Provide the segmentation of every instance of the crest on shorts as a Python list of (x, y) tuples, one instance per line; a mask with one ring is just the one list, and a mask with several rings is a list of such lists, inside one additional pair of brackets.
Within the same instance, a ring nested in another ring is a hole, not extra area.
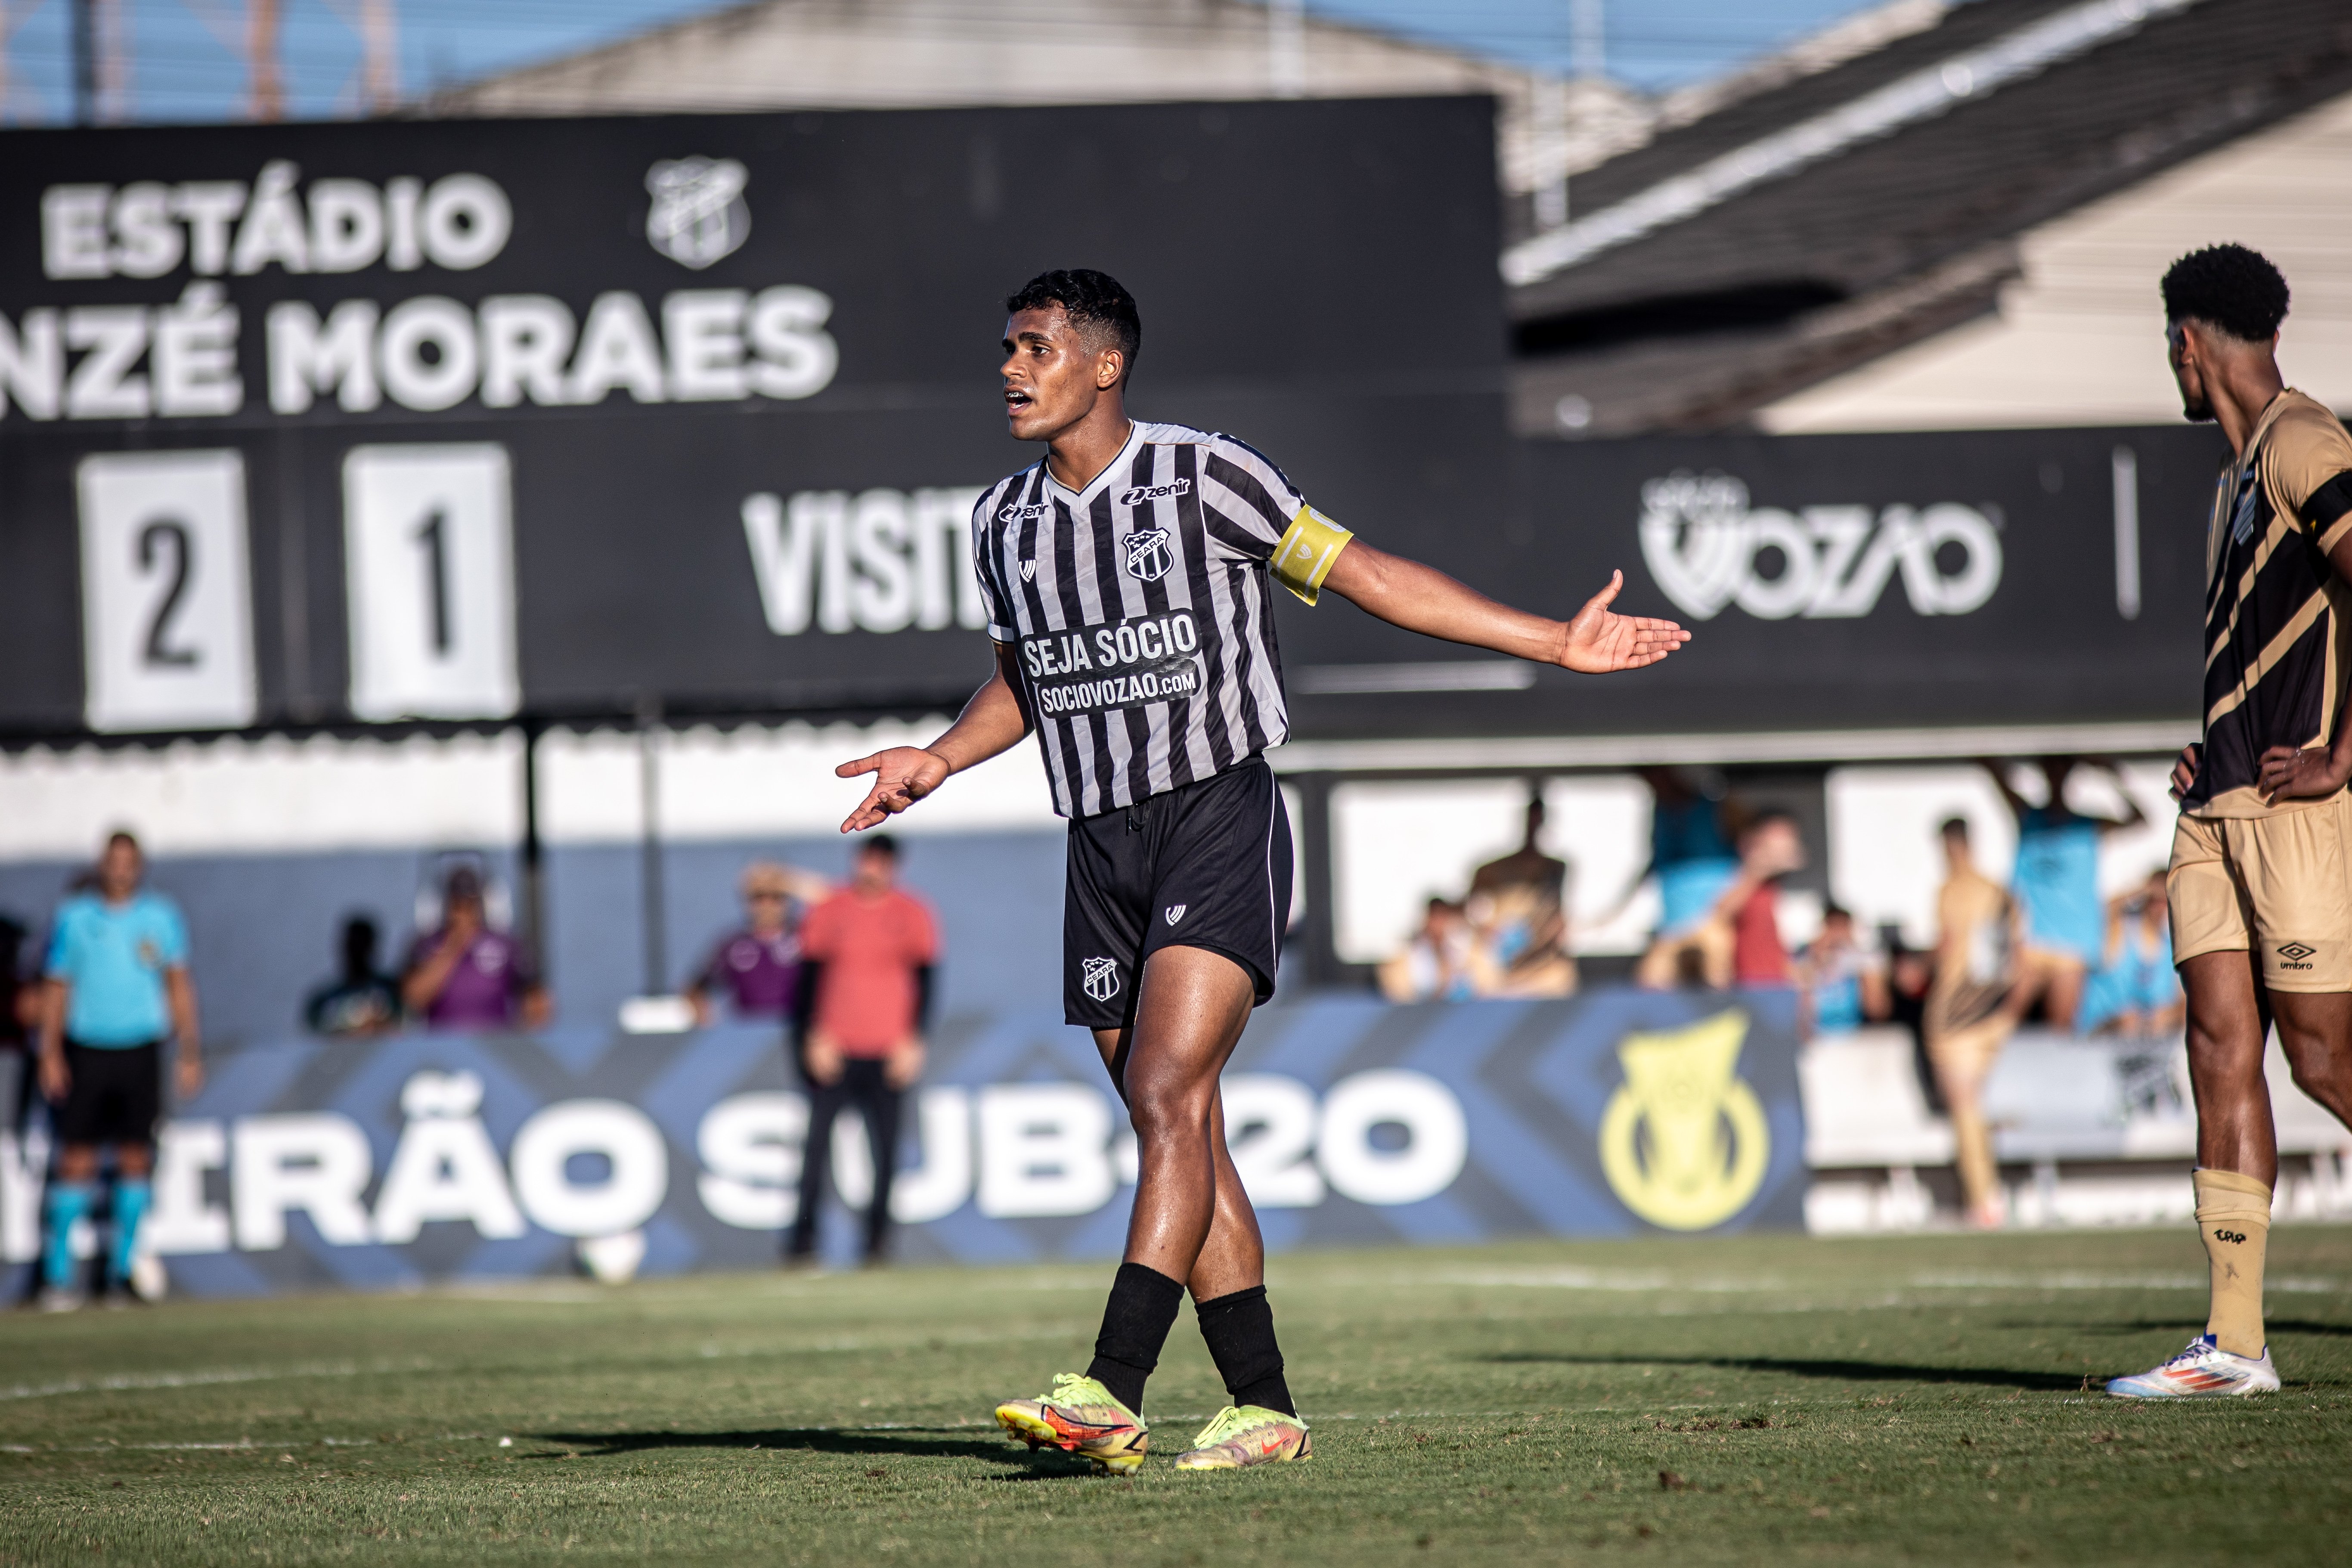
[(647, 241), (660, 253), (690, 268), (702, 269), (737, 250), (747, 239), (751, 219), (743, 195), (749, 177), (744, 164), (735, 160), (691, 157), (655, 163), (645, 180), (653, 199), (646, 223)]
[(1162, 528), (1132, 532), (1123, 541), (1125, 571), (1133, 578), (1147, 583), (1160, 580), (1173, 566), (1173, 555), (1170, 546), (1168, 531)]
[(1743, 1011), (1730, 1009), (1677, 1030), (1627, 1034), (1617, 1051), (1625, 1079), (1605, 1108), (1597, 1138), (1603, 1173), (1618, 1196), (1635, 1215), (1663, 1228), (1685, 1231), (1709, 1228), (1733, 1217), (1752, 1199), (1766, 1175), (1771, 1143), (1765, 1110), (1751, 1087), (1737, 1075), (1738, 1059), (1750, 1020)]
[(1082, 962), (1082, 987), (1087, 995), (1098, 1001), (1108, 1001), (1119, 992), (1119, 982), (1117, 961), (1108, 957), (1090, 957)]

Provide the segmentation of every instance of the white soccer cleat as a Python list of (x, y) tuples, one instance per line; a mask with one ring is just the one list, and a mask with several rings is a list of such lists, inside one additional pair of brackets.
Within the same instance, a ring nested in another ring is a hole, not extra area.
[(2250, 1358), (2221, 1350), (2211, 1334), (2200, 1334), (2179, 1353), (2149, 1372), (2108, 1382), (2105, 1393), (2114, 1397), (2162, 1399), (2240, 1397), (2277, 1392), (2282, 1386), (2266, 1346), (2259, 1358)]
[(168, 1292), (169, 1279), (166, 1268), (155, 1254), (142, 1251), (134, 1255), (129, 1272), (127, 1282), (133, 1296), (142, 1302), (152, 1304), (163, 1300)]

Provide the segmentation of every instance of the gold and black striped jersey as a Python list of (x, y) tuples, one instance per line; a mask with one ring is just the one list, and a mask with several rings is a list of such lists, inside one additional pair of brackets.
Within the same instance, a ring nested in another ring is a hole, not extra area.
[(2273, 747), (2315, 748), (2332, 743), (2352, 647), (2352, 589), (2335, 570), (2328, 554), (2352, 530), (2352, 437), (2326, 405), (2287, 388), (2264, 411), (2243, 451), (2220, 476), (2209, 531), (2205, 613), (2204, 743), (2198, 778), (2181, 805), (2186, 815), (2212, 818), (2256, 818), (2320, 804), (2311, 799), (2266, 804), (2257, 787), (2262, 755)]

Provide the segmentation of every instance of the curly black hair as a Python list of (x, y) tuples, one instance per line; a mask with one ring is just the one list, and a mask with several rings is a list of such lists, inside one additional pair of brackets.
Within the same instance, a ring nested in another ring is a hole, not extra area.
[(1096, 269), (1055, 269), (1038, 275), (1003, 301), (1008, 314), (1058, 304), (1080, 334), (1099, 347), (1114, 347), (1121, 353), (1124, 366), (1122, 376), (1131, 372), (1139, 350), (1141, 332), (1139, 316), (1134, 298), (1114, 279)]
[(2258, 252), (2236, 244), (2221, 244), (2193, 252), (2175, 261), (2162, 279), (2161, 294), (2168, 323), (2195, 319), (2246, 342), (2268, 342), (2276, 333), (2289, 309), (2289, 289), (2276, 267)]

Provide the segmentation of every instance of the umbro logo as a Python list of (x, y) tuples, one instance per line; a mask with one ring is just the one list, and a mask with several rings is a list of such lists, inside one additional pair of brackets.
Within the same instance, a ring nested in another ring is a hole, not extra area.
[(2309, 969), (2313, 967), (2307, 961), (2315, 954), (2317, 950), (2300, 942), (2290, 942), (2280, 945), (2276, 951), (2279, 958), (2283, 961), (2281, 967), (2295, 969)]
[(1147, 501), (1181, 497), (1189, 493), (1192, 487), (1190, 479), (1180, 478), (1169, 483), (1154, 486), (1130, 488), (1120, 495), (1118, 504), (1127, 507), (1133, 507)]
[(1163, 911), (1167, 924), (1172, 928), (1179, 923), (1186, 912), (1188, 905), (1180, 903), (1169, 907)]
[(1016, 503), (1007, 505), (998, 514), (1000, 521), (1009, 523), (1045, 518), (1050, 509), (1049, 503), (1039, 502), (1026, 505)]
[(1117, 960), (1098, 956), (1082, 960), (1082, 987), (1087, 995), (1098, 1001), (1108, 1001), (1119, 992), (1119, 983)]
[(1022, 578), (1025, 582), (1034, 581), (1036, 566), (1034, 560), (1029, 560), (1020, 563), (1020, 571)]

